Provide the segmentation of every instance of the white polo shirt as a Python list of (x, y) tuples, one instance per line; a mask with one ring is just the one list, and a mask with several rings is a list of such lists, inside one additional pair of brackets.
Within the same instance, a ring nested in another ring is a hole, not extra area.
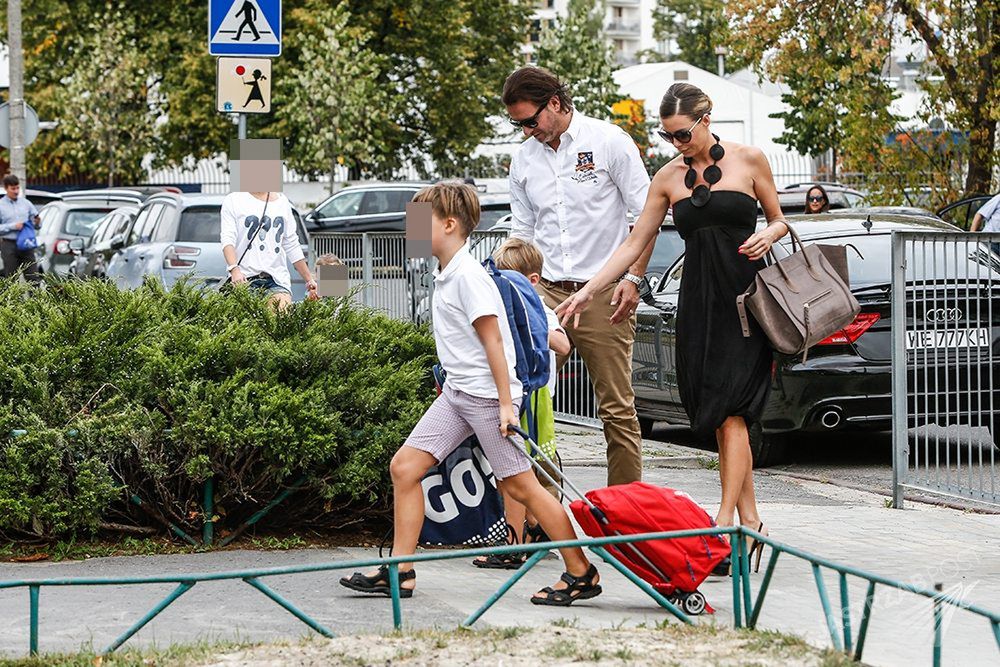
[(513, 158), (510, 170), (510, 183), (512, 222), (511, 236), (534, 242), (543, 254), (543, 277), (549, 280), (587, 281), (599, 271), (628, 235), (627, 211), (637, 218), (644, 205), (650, 181), (637, 146), (625, 131), (611, 123), (587, 117), (573, 110), (569, 128), (561, 135), (558, 151), (532, 137), (523, 142)]
[(497, 389), (488, 362), (485, 349), (473, 325), (480, 317), (493, 315), (497, 317), (508, 369), (511, 399), (521, 399), (522, 385), (515, 375), (516, 352), (504, 305), (498, 289), (484, 267), (470, 254), (468, 241), (454, 256), (443, 270), (439, 269), (434, 271), (435, 287), (433, 298), (433, 330), (438, 358), (447, 375), (445, 383), (453, 389), (478, 397), (498, 399)]

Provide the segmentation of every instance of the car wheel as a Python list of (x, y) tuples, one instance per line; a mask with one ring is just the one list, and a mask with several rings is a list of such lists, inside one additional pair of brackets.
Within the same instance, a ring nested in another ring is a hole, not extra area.
[(640, 417), (638, 419), (642, 438), (647, 438), (651, 437), (652, 432), (654, 424), (653, 420), (648, 418)]
[(759, 422), (755, 422), (749, 429), (749, 436), (754, 468), (766, 468), (785, 462), (788, 453), (789, 443), (789, 435), (784, 433), (776, 434), (765, 434)]

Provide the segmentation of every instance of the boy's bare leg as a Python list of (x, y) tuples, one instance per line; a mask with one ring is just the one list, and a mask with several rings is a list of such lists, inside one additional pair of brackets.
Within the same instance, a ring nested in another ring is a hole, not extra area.
[[(390, 472), (393, 480), (394, 512), (393, 555), (397, 556), (414, 554), (425, 515), (424, 499), (421, 481), (426, 472), (438, 462), (431, 454), (403, 444), (394, 456), (390, 464)], [(415, 579), (400, 582), (401, 587), (411, 589), (415, 588)], [(399, 564), (400, 571), (407, 571), (413, 568), (413, 562)], [(375, 576), (378, 570), (369, 571), (368, 576)]]
[[(553, 541), (570, 540), (577, 538), (567, 513), (560, 503), (541, 486), (531, 470), (503, 479), (503, 485), (509, 494), (524, 505), (536, 518)], [(589, 571), (590, 563), (580, 547), (560, 549), (567, 571), (573, 576), (582, 577)], [(551, 587), (556, 590), (567, 588), (567, 584), (561, 580)], [(591, 583), (595, 584), (600, 580), (598, 575)]]

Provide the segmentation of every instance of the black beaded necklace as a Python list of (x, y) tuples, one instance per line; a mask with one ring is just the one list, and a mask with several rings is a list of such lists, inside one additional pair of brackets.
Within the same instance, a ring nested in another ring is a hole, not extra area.
[(708, 185), (701, 184), (694, 188), (697, 178), (697, 171), (692, 167), (693, 157), (684, 157), (682, 162), (689, 167), (684, 178), (685, 186), (692, 190), (691, 203), (696, 207), (704, 207), (711, 198), (711, 191), (710, 186), (720, 182), (723, 173), (717, 164), (725, 155), (725, 148), (721, 145), (719, 136), (713, 133), (716, 142), (709, 150), (709, 156), (713, 159), (714, 163), (704, 169), (702, 176)]

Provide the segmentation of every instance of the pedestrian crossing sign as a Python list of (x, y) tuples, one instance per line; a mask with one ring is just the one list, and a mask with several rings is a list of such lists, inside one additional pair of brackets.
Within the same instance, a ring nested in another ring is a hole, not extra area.
[(267, 58), (229, 57), (219, 57), (218, 61), (217, 74), (217, 111), (225, 113), (269, 113), (271, 109), (271, 60)]
[(275, 57), (281, 54), (281, 0), (209, 0), (209, 51), (210, 55), (254, 56)]

